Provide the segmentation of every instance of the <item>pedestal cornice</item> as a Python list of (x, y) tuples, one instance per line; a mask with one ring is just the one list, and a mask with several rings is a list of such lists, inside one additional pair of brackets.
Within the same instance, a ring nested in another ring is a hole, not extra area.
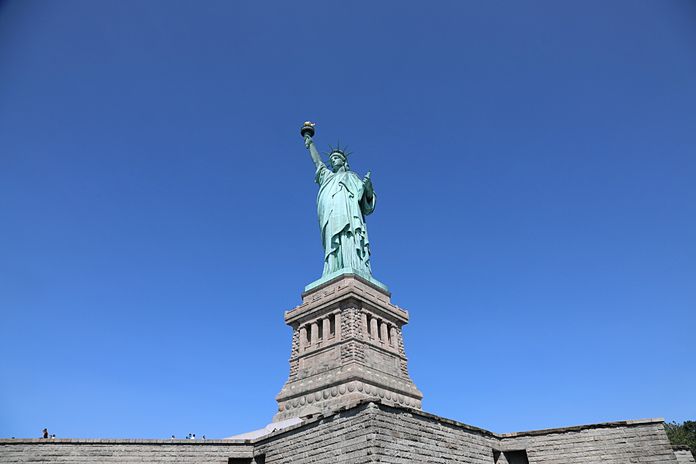
[(357, 275), (351, 274), (346, 274), (308, 292), (302, 294), (303, 302), (298, 306), (285, 312), (285, 320), (288, 325), (295, 323), (298, 319), (312, 316), (316, 312), (320, 312), (348, 298), (353, 297), (369, 304), (372, 309), (383, 313), (400, 321), (404, 324), (408, 323), (409, 317), (408, 311), (391, 303), (391, 293), (383, 290)]

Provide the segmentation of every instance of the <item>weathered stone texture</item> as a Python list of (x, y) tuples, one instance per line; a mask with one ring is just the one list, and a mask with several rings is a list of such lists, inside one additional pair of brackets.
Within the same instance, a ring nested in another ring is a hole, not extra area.
[[(494, 451), (505, 451), (525, 450), (531, 464), (609, 464), (650, 463), (678, 464), (660, 420), (630, 421), (501, 435), (414, 410), (399, 409), (381, 405), (375, 416), (374, 425), (377, 430), (380, 462), (403, 464), (408, 462), (494, 464)], [(506, 462), (503, 454), (497, 464)]]
[(493, 464), (493, 448), (498, 440), (489, 432), (469, 427), (450, 421), (443, 421), (436, 417), (414, 411), (393, 409), (382, 407), (375, 416), (374, 424), (378, 437), (380, 462), (395, 464), (426, 463), (442, 463)]
[(376, 445), (375, 440), (376, 435), (373, 426), (373, 414), (366, 407), (358, 407), (324, 418), (283, 431), (262, 439), (256, 444), (255, 455), (265, 454), (265, 464), (308, 464), (312, 463), (349, 464), (357, 464), (374, 462)]
[(673, 446), (673, 450), (679, 464), (692, 464), (696, 463), (696, 461), (692, 452), (687, 446)]
[(669, 443), (661, 420), (626, 421), (501, 435), (416, 410), (369, 402), (326, 416), (318, 416), (291, 427), (254, 440), (212, 440), (191, 442), (183, 440), (0, 440), (0, 463), (129, 463), (226, 464), (229, 458), (244, 458), (251, 464), (253, 455), (257, 461), (269, 464), (362, 464), (371, 463), (404, 464), (419, 463), (506, 464), (527, 463), (519, 457), (527, 455), (529, 464), (695, 464), (688, 451), (674, 450)]
[(543, 431), (517, 434), (513, 437), (501, 439), (501, 445), (508, 449), (526, 449), (530, 462), (542, 464), (581, 464), (602, 463), (607, 464), (618, 463), (676, 463), (676, 459), (661, 422), (639, 421), (617, 423), (583, 427), (575, 427), (558, 431)]
[(151, 463), (188, 464), (227, 464), (230, 457), (251, 458), (253, 450), (252, 444), (227, 440), (210, 440), (193, 442), (189, 440), (92, 440), (58, 439), (52, 440), (34, 439), (32, 440), (0, 440), (0, 462), (4, 464), (25, 463), (83, 463), (88, 464), (109, 463), (136, 464)]

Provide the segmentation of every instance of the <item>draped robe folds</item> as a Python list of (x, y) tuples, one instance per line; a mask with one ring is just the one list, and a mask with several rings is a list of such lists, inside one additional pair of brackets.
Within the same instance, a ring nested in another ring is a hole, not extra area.
[(371, 200), (367, 199), (363, 182), (354, 172), (348, 170), (344, 171), (333, 172), (322, 164), (317, 168), (315, 180), (320, 185), (317, 200), (317, 207), (322, 243), (325, 249), (323, 276), (345, 268), (350, 268), (371, 276), (369, 241), (364, 217), (373, 212), (376, 202), (376, 197), (373, 193)]

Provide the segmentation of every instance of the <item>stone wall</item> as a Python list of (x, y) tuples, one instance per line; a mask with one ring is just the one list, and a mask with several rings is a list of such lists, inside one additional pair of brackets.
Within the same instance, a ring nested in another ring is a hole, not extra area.
[(674, 445), (673, 448), (676, 457), (679, 464), (692, 464), (696, 463), (696, 460), (694, 459), (694, 455), (689, 447), (680, 445)]
[(677, 459), (664, 430), (662, 420), (627, 421), (500, 435), (419, 411), (393, 408), (381, 405), (377, 410), (374, 422), (378, 437), (380, 462), (399, 464), (410, 462), (488, 464), (502, 464), (525, 461), (518, 460), (522, 456), (533, 464), (601, 464), (658, 463), (677, 464)]
[(376, 435), (373, 424), (374, 415), (370, 409), (364, 405), (342, 411), (328, 417), (310, 421), (257, 440), (254, 455), (264, 455), (262, 460), (267, 464), (283, 463), (302, 464), (317, 463), (338, 464), (358, 464), (375, 462), (376, 450)]
[(487, 431), (413, 410), (390, 408), (385, 406), (375, 407), (374, 427), (378, 437), (380, 462), (395, 464), (420, 463), (443, 463), (493, 464), (493, 449), (497, 442), (495, 435)]
[(252, 464), (252, 456), (257, 464), (362, 464), (378, 462), (392, 464), (430, 463), (503, 464), (694, 464), (693, 458), (687, 450), (673, 449), (668, 440), (661, 420), (626, 421), (501, 435), (416, 410), (365, 402), (325, 417), (319, 416), (255, 440), (80, 440), (60, 439), (56, 440), (24, 439), (0, 440), (0, 463), (127, 463), (187, 463)]
[(526, 449), (530, 463), (549, 464), (561, 462), (565, 464), (611, 463), (662, 463), (676, 464), (676, 458), (663, 426), (663, 420), (638, 420), (617, 422), (503, 435), (500, 446), (504, 449)]
[(137, 464), (152, 463), (189, 464), (227, 464), (230, 458), (251, 458), (254, 446), (248, 442), (227, 440), (162, 440), (74, 439), (1, 439), (0, 444), (0, 464), (25, 463), (83, 463), (87, 464), (108, 463)]

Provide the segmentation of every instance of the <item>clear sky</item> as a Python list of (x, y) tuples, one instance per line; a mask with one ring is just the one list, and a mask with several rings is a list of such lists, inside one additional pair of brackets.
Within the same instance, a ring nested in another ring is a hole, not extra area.
[(371, 169), (379, 204), (368, 220), (375, 277), (391, 287), (394, 303), (411, 311), (405, 337), (411, 375), (423, 393), (426, 411), (499, 432), (648, 417), (696, 420), (696, 136), (696, 4), (692, 1), (584, 1), (298, 2), (47, 1), (17, 0), (0, 4), (0, 436), (37, 437), (44, 426), (60, 437), (183, 437), (189, 432), (218, 438), (265, 426), (275, 413), (275, 396), (288, 376), (291, 331), (283, 322), (283, 312), (299, 304), (303, 286), (321, 276), (322, 254), (315, 209), (314, 169), (298, 132), (303, 120), (316, 120), (319, 148), (342, 141), (353, 153), (349, 164), (360, 175)]

